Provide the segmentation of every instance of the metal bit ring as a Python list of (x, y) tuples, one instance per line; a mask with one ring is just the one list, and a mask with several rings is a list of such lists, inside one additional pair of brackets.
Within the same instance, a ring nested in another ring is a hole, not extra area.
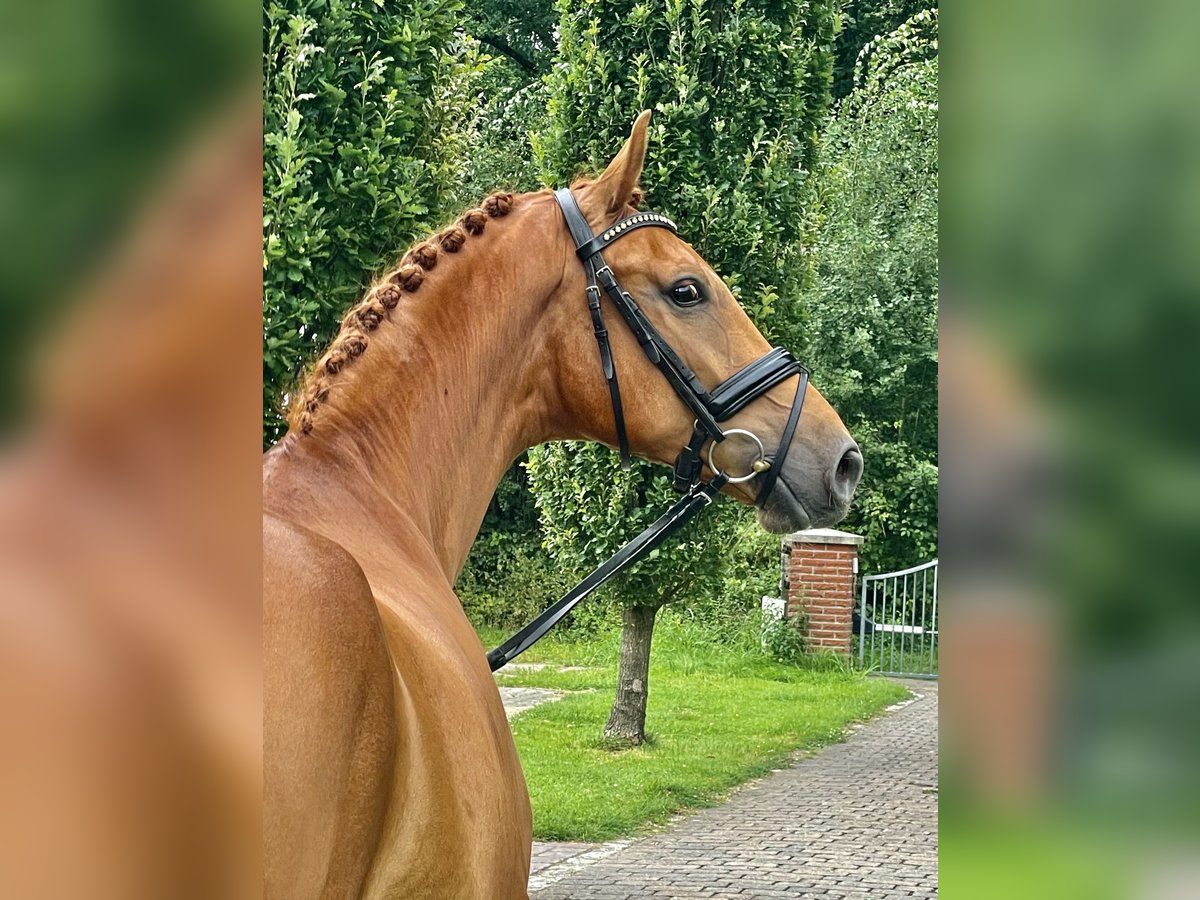
[[(754, 442), (758, 451), (758, 457), (752, 465), (751, 471), (746, 475), (734, 477), (726, 474), (728, 484), (735, 484), (747, 482), (770, 467), (765, 458), (765, 449), (760, 439), (753, 433), (747, 430), (738, 428), (731, 428), (724, 431), (726, 437), (735, 434), (744, 435)], [(713, 441), (708, 445), (707, 460), (710, 470), (718, 474), (722, 474), (713, 460), (713, 452), (717, 442)]]

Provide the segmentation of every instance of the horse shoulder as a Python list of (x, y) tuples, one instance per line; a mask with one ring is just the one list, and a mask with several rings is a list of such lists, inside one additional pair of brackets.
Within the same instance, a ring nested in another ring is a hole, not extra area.
[(373, 594), (361, 567), (343, 547), (300, 526), (269, 515), (264, 517), (264, 788), (265, 898), (335, 898), (358, 897), (379, 842), (394, 767), (396, 735), (392, 667)]

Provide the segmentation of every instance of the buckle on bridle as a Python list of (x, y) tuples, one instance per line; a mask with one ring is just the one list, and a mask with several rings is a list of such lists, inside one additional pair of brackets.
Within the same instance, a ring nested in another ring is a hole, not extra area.
[(700, 453), (703, 444), (708, 437), (708, 431), (696, 420), (694, 424), (691, 438), (677, 456), (674, 464), (673, 483), (673, 489), (679, 493), (687, 493), (700, 479), (702, 471), (702, 461)]
[(610, 291), (618, 287), (614, 274), (608, 265), (604, 264), (595, 270), (595, 276), (597, 281), (603, 286), (606, 291)]

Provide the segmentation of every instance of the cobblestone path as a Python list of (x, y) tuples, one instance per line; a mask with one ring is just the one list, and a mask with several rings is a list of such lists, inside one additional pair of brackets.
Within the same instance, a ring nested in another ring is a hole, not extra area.
[(662, 833), (645, 838), (599, 844), (535, 844), (530, 889), (531, 900), (633, 900), (637, 898), (772, 900), (779, 898), (812, 898), (816, 900), (887, 900), (937, 897), (937, 682), (905, 682), (916, 696), (878, 719), (855, 730), (849, 738), (737, 792), (728, 803), (684, 817)]

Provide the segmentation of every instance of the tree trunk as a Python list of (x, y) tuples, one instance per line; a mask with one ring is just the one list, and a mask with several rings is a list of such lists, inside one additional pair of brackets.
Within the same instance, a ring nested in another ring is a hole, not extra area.
[(605, 738), (633, 746), (643, 744), (648, 692), (648, 674), (652, 637), (658, 606), (629, 606), (624, 608), (621, 651), (615, 699), (604, 732)]

